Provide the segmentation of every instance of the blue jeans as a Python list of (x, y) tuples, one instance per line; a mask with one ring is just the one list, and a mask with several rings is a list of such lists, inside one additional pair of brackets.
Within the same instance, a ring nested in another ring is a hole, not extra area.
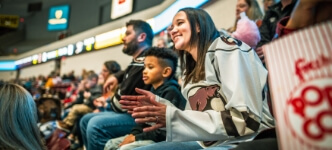
[(166, 150), (164, 149), (171, 150), (195, 150), (202, 149), (202, 147), (195, 141), (191, 141), (189, 142), (162, 142), (151, 144), (149, 145), (136, 148), (133, 150)]
[(131, 130), (136, 124), (130, 114), (124, 113), (119, 113), (111, 111), (108, 112), (92, 113), (84, 115), (80, 122), (80, 127), (82, 135), (84, 145), (85, 145), (87, 150), (97, 150), (104, 149), (106, 142), (110, 139), (118, 137), (123, 136), (130, 133)]

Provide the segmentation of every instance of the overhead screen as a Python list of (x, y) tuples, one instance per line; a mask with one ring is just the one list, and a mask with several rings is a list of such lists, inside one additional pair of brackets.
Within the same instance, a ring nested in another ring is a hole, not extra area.
[(63, 5), (59, 6), (55, 6), (51, 7), (49, 12), (48, 27), (47, 29), (50, 31), (59, 30), (66, 30), (68, 28), (69, 20), (69, 13), (70, 9), (69, 5)]

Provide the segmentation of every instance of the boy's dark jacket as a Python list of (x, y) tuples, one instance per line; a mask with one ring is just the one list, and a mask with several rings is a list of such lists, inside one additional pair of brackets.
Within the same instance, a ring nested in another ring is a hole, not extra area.
[[(168, 100), (175, 106), (182, 110), (184, 110), (186, 103), (186, 101), (182, 95), (180, 91), (180, 87), (178, 83), (174, 79), (170, 79), (156, 89), (152, 88), (151, 92), (167, 100)], [(158, 129), (154, 131), (148, 132), (143, 132), (143, 128), (150, 126), (151, 125), (145, 124), (139, 124), (133, 128), (131, 134), (135, 135), (135, 139), (136, 141), (145, 140), (153, 140), (154, 142), (158, 142), (165, 141), (166, 139), (166, 131), (164, 130)]]

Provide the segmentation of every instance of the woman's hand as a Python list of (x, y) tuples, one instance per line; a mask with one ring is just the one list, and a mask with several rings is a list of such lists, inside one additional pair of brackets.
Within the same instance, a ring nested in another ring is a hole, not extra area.
[(118, 81), (116, 77), (111, 75), (111, 76), (108, 77), (103, 86), (104, 93), (107, 93), (114, 90), (117, 86), (118, 85)]
[(104, 84), (105, 80), (104, 76), (101, 74), (99, 74), (98, 77), (98, 84), (100, 85)]
[(146, 106), (138, 107), (134, 109), (132, 115), (135, 119), (135, 122), (138, 123), (149, 123), (154, 122), (155, 124), (150, 127), (147, 127), (143, 129), (144, 132), (148, 132), (161, 128), (166, 127), (166, 105), (153, 101), (155, 102), (155, 105), (153, 106)]
[(128, 111), (128, 113), (132, 114), (134, 108), (141, 106), (153, 106), (153, 103), (152, 105), (151, 100), (155, 101), (155, 95), (152, 93), (148, 91), (142, 89), (136, 88), (135, 91), (140, 94), (144, 94), (143, 95), (139, 95), (131, 96), (127, 95), (121, 96), (121, 100), (119, 102), (122, 106), (121, 105), (122, 109), (127, 109)]
[(166, 105), (159, 103), (155, 101), (156, 96), (152, 93), (148, 91), (136, 88), (136, 92), (143, 95), (135, 96), (122, 96), (120, 102), (122, 105), (122, 109), (127, 109), (129, 113), (132, 113), (132, 116), (137, 119), (135, 119), (136, 124), (137, 123), (149, 123), (154, 122), (155, 124), (150, 127), (144, 128), (142, 131), (147, 132), (155, 130), (159, 128), (166, 127)]

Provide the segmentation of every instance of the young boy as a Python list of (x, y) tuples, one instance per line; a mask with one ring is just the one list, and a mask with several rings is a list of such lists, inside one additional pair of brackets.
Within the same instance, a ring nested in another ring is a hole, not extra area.
[[(143, 75), (143, 80), (145, 84), (151, 84), (152, 86), (151, 92), (159, 96), (168, 100), (180, 109), (183, 110), (185, 107), (186, 101), (182, 95), (180, 91), (180, 87), (174, 77), (175, 72), (178, 58), (175, 52), (170, 49), (153, 47), (145, 52), (144, 68)], [(166, 131), (161, 129), (149, 132), (143, 132), (143, 128), (149, 126), (148, 124), (139, 124), (133, 128), (131, 134), (109, 140), (105, 145), (105, 149), (109, 150), (118, 149), (131, 149), (142, 146), (150, 144), (157, 142), (166, 141)]]

